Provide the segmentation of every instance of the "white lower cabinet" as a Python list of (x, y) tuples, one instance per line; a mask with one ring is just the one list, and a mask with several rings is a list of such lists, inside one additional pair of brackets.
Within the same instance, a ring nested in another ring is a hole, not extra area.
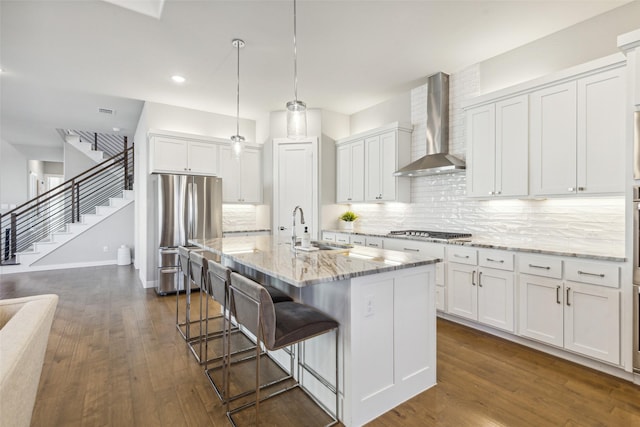
[[(519, 274), (519, 335), (524, 336), (586, 356), (615, 364), (620, 364), (620, 293), (618, 289), (604, 286), (585, 283), (553, 277), (547, 277), (529, 274)], [(607, 264), (592, 263), (591, 271), (596, 271), (597, 277), (618, 277), (618, 267)], [(566, 272), (572, 271), (572, 261), (566, 261)], [(554, 276), (550, 269), (540, 271), (547, 276)], [(546, 265), (540, 256), (534, 265)]]
[[(510, 332), (514, 332), (514, 287), (513, 254), (499, 251), (471, 250), (467, 248), (450, 248), (447, 252), (447, 306), (447, 312), (459, 316)], [(491, 268), (482, 266), (488, 260), (500, 268)]]

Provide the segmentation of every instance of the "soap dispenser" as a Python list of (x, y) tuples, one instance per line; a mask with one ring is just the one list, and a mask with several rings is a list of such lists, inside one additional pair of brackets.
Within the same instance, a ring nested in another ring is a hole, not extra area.
[(304, 248), (309, 248), (311, 245), (311, 240), (310, 235), (308, 231), (308, 227), (306, 226), (305, 226), (303, 235), (302, 236), (301, 246)]

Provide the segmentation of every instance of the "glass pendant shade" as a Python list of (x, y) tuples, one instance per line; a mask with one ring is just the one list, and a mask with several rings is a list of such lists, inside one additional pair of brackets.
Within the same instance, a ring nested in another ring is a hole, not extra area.
[(287, 110), (287, 138), (297, 139), (307, 137), (307, 128), (306, 105), (304, 102), (296, 100), (294, 101), (290, 101), (286, 104)]
[(244, 149), (245, 143), (245, 139), (243, 136), (237, 135), (233, 135), (232, 137), (231, 135), (232, 147), (232, 151), (235, 158), (240, 158)]

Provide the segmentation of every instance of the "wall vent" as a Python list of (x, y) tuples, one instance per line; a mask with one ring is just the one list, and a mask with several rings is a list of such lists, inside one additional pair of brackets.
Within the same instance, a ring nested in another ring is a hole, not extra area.
[(113, 115), (115, 114), (115, 110), (107, 108), (98, 108), (98, 112), (101, 113), (106, 114)]

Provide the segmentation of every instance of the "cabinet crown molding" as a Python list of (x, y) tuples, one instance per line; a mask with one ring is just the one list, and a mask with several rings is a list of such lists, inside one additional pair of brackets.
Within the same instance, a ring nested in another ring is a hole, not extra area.
[(387, 132), (391, 130), (396, 130), (410, 133), (413, 131), (413, 127), (410, 123), (402, 122), (392, 122), (392, 123), (376, 128), (361, 132), (336, 140), (336, 145), (338, 145), (350, 142), (354, 140), (361, 139), (368, 137), (373, 136)]

